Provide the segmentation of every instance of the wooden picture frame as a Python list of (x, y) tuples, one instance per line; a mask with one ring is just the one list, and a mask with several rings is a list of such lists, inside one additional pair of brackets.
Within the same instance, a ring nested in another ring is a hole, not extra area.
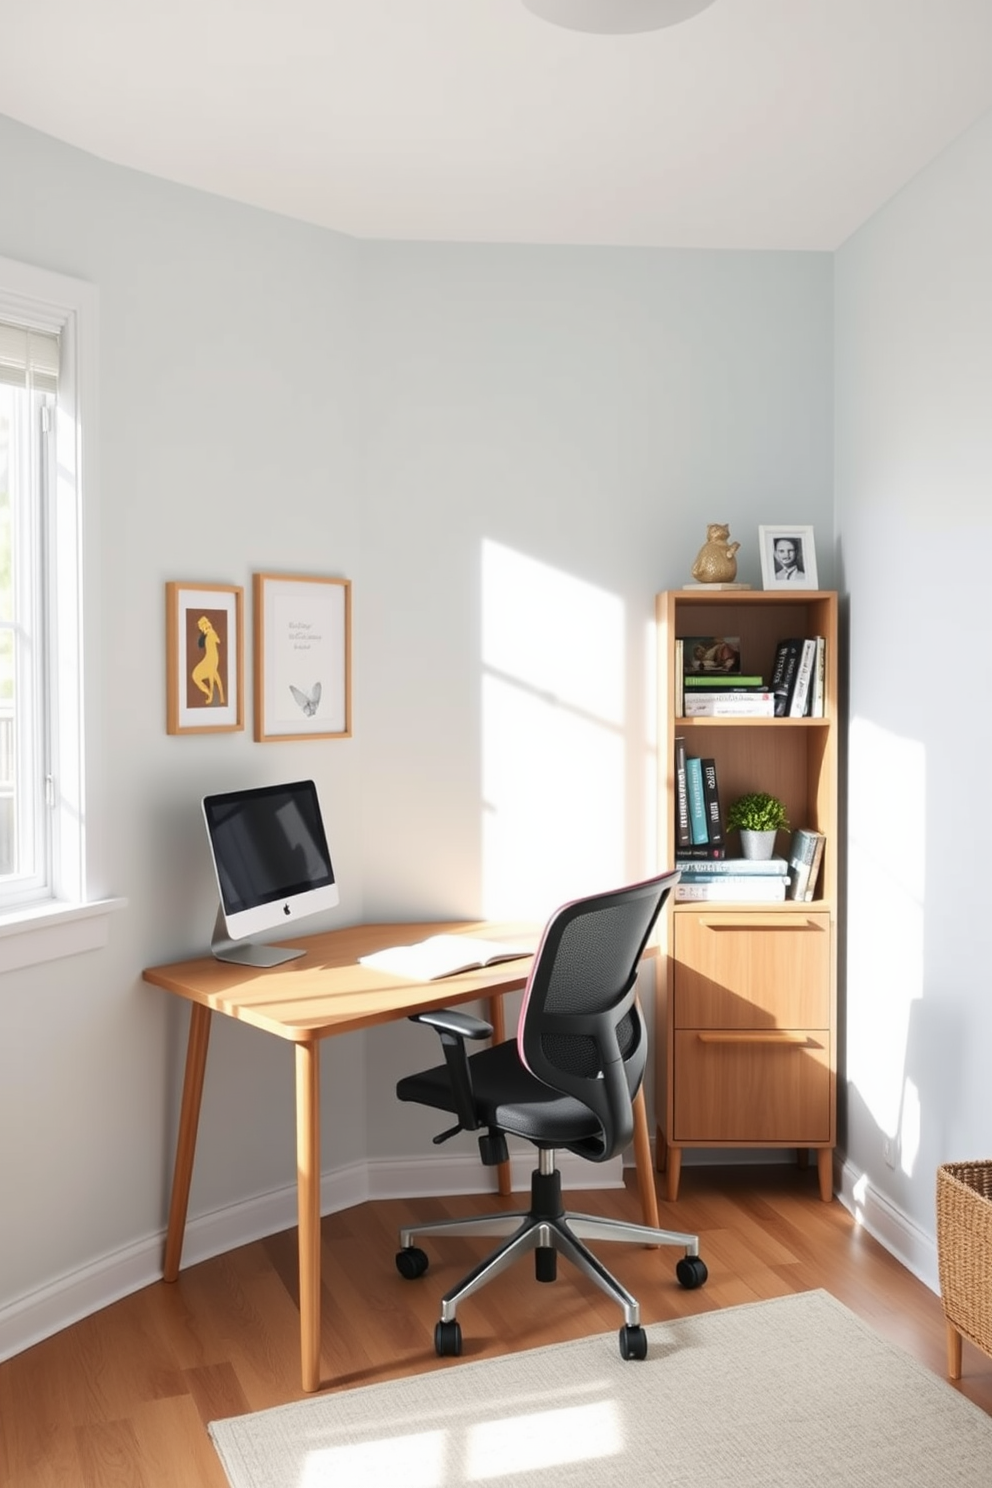
[(231, 732), (244, 729), (243, 686), (244, 665), (243, 588), (236, 586), (170, 582), (166, 583), (166, 665), (167, 681), (166, 718), (168, 734)]
[(253, 577), (254, 680), (254, 738), (258, 742), (351, 737), (351, 582), (342, 578), (257, 573)]
[(808, 525), (759, 525), (759, 544), (763, 589), (768, 590), (815, 590), (819, 589), (813, 527)]

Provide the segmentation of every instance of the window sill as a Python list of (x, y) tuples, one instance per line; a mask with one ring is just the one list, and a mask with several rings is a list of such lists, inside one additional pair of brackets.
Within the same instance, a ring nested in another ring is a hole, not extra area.
[(28, 966), (101, 948), (109, 939), (109, 915), (127, 905), (126, 898), (111, 898), (88, 903), (69, 904), (55, 901), (11, 911), (0, 917), (0, 974)]

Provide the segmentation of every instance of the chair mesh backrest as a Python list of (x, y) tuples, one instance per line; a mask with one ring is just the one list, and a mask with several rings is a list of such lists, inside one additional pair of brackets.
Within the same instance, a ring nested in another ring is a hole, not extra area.
[(641, 1084), (647, 1053), (644, 1020), (635, 998), (636, 971), (655, 921), (678, 875), (670, 874), (567, 904), (554, 914), (545, 929), (526, 990), (518, 1032), (518, 1046), (530, 1071), (555, 1089), (578, 1098), (595, 1112), (604, 1128), (604, 1144), (613, 1150), (598, 1157), (603, 1160), (629, 1141), (632, 1128), (631, 1101)]

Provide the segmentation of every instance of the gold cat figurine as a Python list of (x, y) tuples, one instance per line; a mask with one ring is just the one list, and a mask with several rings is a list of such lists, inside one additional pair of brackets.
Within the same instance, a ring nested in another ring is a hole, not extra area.
[(699, 551), (691, 570), (693, 578), (699, 583), (732, 583), (736, 578), (737, 564), (735, 555), (740, 546), (740, 542), (729, 542), (729, 524), (709, 524), (707, 528), (707, 540)]

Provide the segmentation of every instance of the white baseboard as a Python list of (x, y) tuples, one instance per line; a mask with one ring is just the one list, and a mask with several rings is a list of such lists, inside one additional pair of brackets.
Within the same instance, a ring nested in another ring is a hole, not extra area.
[[(165, 1234), (164, 1230), (99, 1258), (0, 1308), (0, 1360), (7, 1359), (127, 1295), (161, 1280)], [(355, 1164), (324, 1175), (321, 1185), (321, 1213), (332, 1213), (372, 1199), (482, 1193), (495, 1187), (495, 1174), (483, 1168), (472, 1153), (461, 1156), (389, 1159)], [(847, 1162), (841, 1164), (838, 1198), (860, 1224), (929, 1289), (939, 1294), (936, 1242)], [(287, 1186), (189, 1219), (184, 1240), (183, 1263), (187, 1266), (296, 1225), (296, 1185)], [(564, 1188), (613, 1189), (623, 1186), (620, 1161), (598, 1167), (568, 1154), (559, 1154)], [(534, 1158), (526, 1152), (512, 1156), (511, 1171), (514, 1191), (527, 1192)]]
[(893, 1256), (932, 1291), (939, 1295), (939, 1277), (935, 1237), (928, 1234), (884, 1195), (874, 1189), (867, 1177), (844, 1160), (839, 1169), (840, 1177), (839, 1199), (857, 1221)]
[[(0, 1308), (0, 1362), (136, 1291), (161, 1280), (165, 1229), (99, 1258)], [(321, 1213), (334, 1213), (373, 1198), (411, 1198), (479, 1193), (495, 1189), (495, 1171), (483, 1168), (475, 1155), (412, 1159), (402, 1158), (354, 1164), (324, 1175), (321, 1184)], [(297, 1225), (297, 1189), (289, 1185), (190, 1219), (185, 1232), (182, 1262), (190, 1265)], [(622, 1187), (621, 1160), (599, 1166), (562, 1152), (558, 1157), (564, 1188), (605, 1189)], [(523, 1151), (510, 1159), (513, 1190), (527, 1192), (534, 1163), (532, 1154)]]

